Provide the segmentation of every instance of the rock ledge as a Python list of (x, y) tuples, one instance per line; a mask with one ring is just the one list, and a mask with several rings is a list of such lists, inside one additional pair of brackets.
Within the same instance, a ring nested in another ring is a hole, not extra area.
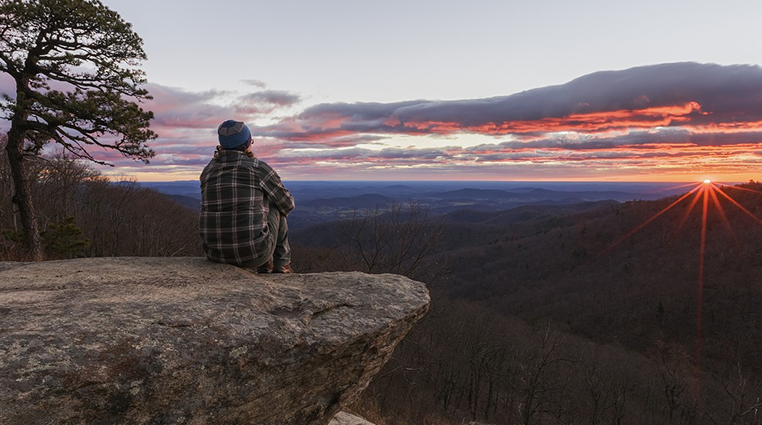
[(428, 310), (429, 296), (423, 284), (395, 275), (368, 275), (356, 272), (259, 276), (235, 267), (212, 263), (200, 258), (96, 258), (38, 263), (0, 263), (0, 423), (49, 424), (326, 424), (346, 404), (359, 394), (388, 359), (395, 345)]

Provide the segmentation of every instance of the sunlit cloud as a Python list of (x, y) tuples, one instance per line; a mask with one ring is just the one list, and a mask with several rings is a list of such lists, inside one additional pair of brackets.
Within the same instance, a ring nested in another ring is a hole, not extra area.
[[(329, 168), (334, 157), (351, 162), (361, 169), (380, 167), (397, 170), (412, 167), (436, 166), (443, 170), (463, 170), (489, 166), (498, 178), (516, 176), (517, 165), (568, 164), (608, 172), (611, 176), (639, 178), (643, 173), (660, 174), (668, 179), (685, 178), (698, 171), (749, 175), (758, 163), (762, 146), (762, 67), (749, 65), (726, 66), (692, 63), (675, 63), (593, 73), (560, 85), (535, 89), (511, 95), (480, 99), (445, 101), (416, 100), (390, 103), (336, 103), (316, 105), (274, 124), (255, 128), (254, 133), (284, 141), (285, 154), (275, 160), (287, 166), (295, 160), (302, 164), (308, 159)], [(394, 140), (399, 137), (455, 138), (461, 146), (440, 149), (437, 154), (414, 146), (406, 148), (404, 155), (395, 150)], [(330, 144), (336, 140), (349, 140), (359, 136), (385, 137), (389, 148), (350, 150), (351, 145)], [(491, 137), (496, 141), (469, 145), (469, 135)], [(297, 146), (311, 151), (299, 155)], [(536, 175), (545, 173), (538, 167)], [(555, 178), (567, 178), (559, 173)]]
[(153, 98), (145, 103), (145, 108), (154, 112), (155, 118), (152, 124), (159, 136), (172, 136), (177, 130), (190, 129), (200, 129), (213, 127), (218, 124), (219, 116), (227, 116), (233, 112), (233, 107), (220, 105), (214, 101), (231, 94), (227, 92), (214, 90), (203, 92), (191, 92), (176, 88), (150, 83), (146, 87)]
[[(532, 89), (511, 95), (461, 100), (414, 100), (386, 103), (323, 103), (298, 109), (304, 100), (300, 94), (267, 88), (264, 82), (252, 79), (240, 81), (251, 90), (240, 92), (221, 90), (191, 91), (150, 82), (146, 87), (154, 98), (141, 106), (156, 113), (152, 126), (159, 137), (149, 144), (157, 154), (147, 167), (108, 151), (94, 153), (96, 158), (113, 163), (122, 171), (139, 174), (147, 172), (195, 178), (211, 157), (216, 145), (216, 127), (227, 118), (248, 122), (254, 136), (254, 153), (276, 166), (285, 178), (309, 178), (311, 172), (327, 178), (371, 178), (528, 179), (616, 179), (691, 180), (698, 173), (713, 173), (734, 181), (748, 179), (760, 166), (762, 155), (762, 67), (750, 65), (727, 66), (692, 63), (674, 63), (592, 73), (560, 85)], [(0, 78), (0, 91), (13, 89), (13, 80)]]
[[(98, 158), (116, 167), (103, 169), (109, 173), (142, 175), (147, 172), (155, 175), (164, 172), (174, 175), (186, 175), (182, 178), (195, 178), (213, 155), (217, 143), (216, 128), (225, 119), (234, 119), (246, 122), (253, 127), (253, 122), (281, 108), (287, 108), (299, 102), (301, 97), (286, 91), (274, 90), (261, 90), (242, 94), (229, 91), (213, 90), (196, 92), (149, 82), (146, 87), (153, 98), (145, 102), (143, 108), (154, 112), (155, 118), (152, 123), (153, 130), (158, 134), (158, 138), (149, 143), (156, 153), (149, 165), (145, 166), (112, 152), (99, 152)], [(276, 154), (285, 143), (274, 138), (261, 137), (256, 140), (260, 155)], [(264, 83), (256, 81), (245, 81), (250, 85), (264, 88)]]
[(497, 135), (522, 134), (543, 134), (566, 131), (595, 133), (622, 129), (666, 127), (717, 128), (737, 129), (749, 124), (748, 128), (757, 128), (762, 118), (762, 69), (757, 66), (742, 65), (726, 66), (691, 63), (676, 63), (634, 68), (621, 71), (604, 71), (581, 77), (565, 84), (531, 90), (507, 96), (455, 101), (412, 101), (383, 104), (375, 103), (341, 103), (316, 105), (291, 118), (285, 119), (276, 125), (259, 128), (258, 133), (290, 140), (311, 140), (348, 133), (411, 134), (446, 134), (458, 132)]
[(279, 108), (288, 107), (300, 101), (299, 96), (286, 91), (270, 90), (265, 90), (242, 94), (235, 93), (228, 91), (212, 90), (201, 92), (193, 92), (149, 82), (146, 87), (153, 98), (145, 103), (145, 108), (154, 112), (155, 118), (152, 124), (161, 137), (163, 131), (173, 134), (177, 131), (192, 129), (214, 129), (223, 121), (227, 119), (235, 119), (247, 122), (251, 122)]

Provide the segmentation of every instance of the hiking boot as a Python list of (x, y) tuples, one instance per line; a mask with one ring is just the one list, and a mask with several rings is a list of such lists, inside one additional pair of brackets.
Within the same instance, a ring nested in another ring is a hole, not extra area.
[(268, 261), (268, 262), (260, 266), (256, 270), (258, 274), (265, 274), (272, 273), (273, 268), (273, 264), (272, 261)]
[(279, 266), (275, 267), (272, 269), (272, 273), (293, 273), (293, 271), (290, 266), (291, 265), (285, 265), (283, 266)]

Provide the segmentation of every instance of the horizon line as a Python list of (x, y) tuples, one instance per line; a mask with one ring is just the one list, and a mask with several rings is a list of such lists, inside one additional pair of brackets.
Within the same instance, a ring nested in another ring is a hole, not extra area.
[[(692, 180), (671, 181), (667, 180), (663, 181), (636, 181), (583, 180), (358, 180), (354, 179), (342, 180), (301, 180), (281, 179), (285, 182), (302, 183), (345, 183), (349, 182), (354, 183), (399, 183), (403, 182), (408, 183), (600, 183), (623, 184), (664, 184), (687, 183), (701, 183), (704, 179), (694, 181)], [(167, 181), (138, 181), (138, 183), (166, 183), (191, 182), (198, 183), (200, 180), (169, 180)], [(748, 181), (729, 181), (724, 184), (739, 184), (748, 183)]]

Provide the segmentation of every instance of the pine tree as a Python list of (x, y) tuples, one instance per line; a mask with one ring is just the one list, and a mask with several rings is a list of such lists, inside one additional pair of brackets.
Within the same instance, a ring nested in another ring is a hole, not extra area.
[(6, 146), (14, 187), (13, 201), (18, 207), (29, 259), (43, 260), (43, 250), (24, 164), (26, 157), (40, 154), (44, 146), (50, 142), (57, 143), (74, 156), (100, 163), (88, 150), (97, 147), (116, 150), (124, 155), (147, 163), (154, 153), (145, 143), (157, 136), (148, 127), (153, 114), (140, 108), (139, 102), (150, 97), (142, 86), (146, 81), (138, 65), (147, 58), (142, 48), (142, 40), (120, 16), (97, 0), (0, 0), (0, 71), (9, 74), (16, 84), (14, 96), (4, 93), (0, 108), (11, 125)]

